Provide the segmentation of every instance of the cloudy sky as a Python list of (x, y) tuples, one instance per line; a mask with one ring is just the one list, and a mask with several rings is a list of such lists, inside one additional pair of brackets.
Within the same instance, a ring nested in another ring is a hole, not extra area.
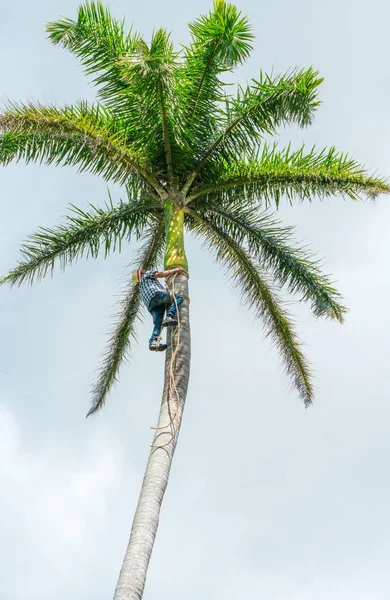
[[(345, 297), (350, 310), (345, 326), (314, 320), (303, 305), (293, 310), (315, 372), (316, 403), (306, 411), (284, 376), (276, 352), (216, 266), (197, 243), (188, 239), (193, 335), (193, 369), (184, 422), (166, 497), (144, 598), (170, 600), (265, 598), (281, 600), (389, 600), (390, 594), (388, 567), (390, 548), (390, 474), (389, 269), (390, 199), (358, 204), (337, 199), (280, 208), (279, 217), (297, 227), (297, 239), (312, 244)], [(105, 260), (85, 261), (29, 289), (0, 289), (0, 600), (105, 600), (112, 596), (128, 536), (157, 415), (163, 375), (163, 357), (148, 352), (149, 322), (139, 328), (139, 343), (104, 411), (95, 419), (85, 420), (91, 386), (134, 248)], [(326, 79), (320, 92), (323, 104), (311, 129), (282, 131), (281, 142), (335, 145), (372, 169), (390, 176), (390, 123), (388, 107), (390, 84), (388, 29), (390, 6), (385, 0), (239, 1), (240, 8), (251, 17), (257, 36), (255, 52), (236, 76), (242, 82), (257, 75), (260, 68), (281, 72), (296, 66), (315, 65)], [(74, 17), (79, 0), (1, 1), (0, 40), (1, 66), (0, 99), (63, 104), (95, 96), (76, 59), (45, 40), (44, 22), (63, 16)], [(0, 273), (4, 273), (17, 261), (20, 242), (39, 225), (51, 226), (61, 221), (69, 205), (103, 204), (107, 196), (106, 184), (97, 178), (66, 169), (19, 164), (0, 169), (0, 186), (2, 203)], [(149, 38), (155, 25), (172, 29), (176, 43), (188, 41), (187, 23), (209, 8), (211, 2), (111, 0), (112, 11), (132, 22)], [(121, 198), (121, 190), (111, 187), (114, 199)]]

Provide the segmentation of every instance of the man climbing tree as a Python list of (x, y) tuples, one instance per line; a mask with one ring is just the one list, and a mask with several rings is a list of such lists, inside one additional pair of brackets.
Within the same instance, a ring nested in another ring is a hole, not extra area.
[[(253, 38), (251, 25), (235, 6), (223, 0), (214, 0), (214, 8), (191, 23), (189, 43), (176, 52), (167, 30), (155, 29), (149, 44), (135, 31), (126, 32), (124, 22), (114, 19), (99, 1), (81, 5), (76, 20), (63, 19), (47, 24), (49, 39), (77, 56), (98, 88), (97, 103), (80, 102), (61, 108), (33, 103), (9, 106), (0, 117), (0, 162), (4, 164), (20, 159), (58, 165), (74, 165), (123, 186), (126, 200), (84, 210), (74, 208), (64, 225), (51, 229), (45, 228), (32, 235), (22, 249), (22, 259), (0, 282), (19, 285), (50, 274), (57, 263), (64, 267), (84, 255), (97, 257), (102, 247), (105, 254), (126, 248), (124, 242), (133, 239), (141, 242), (135, 265), (150, 274), (164, 257), (164, 271), (179, 267), (184, 270), (175, 274), (175, 292), (188, 299), (188, 266), (184, 243), (184, 231), (202, 239), (211, 254), (233, 280), (279, 350), (287, 372), (306, 406), (311, 405), (314, 394), (310, 370), (287, 308), (277, 292), (281, 289), (308, 303), (314, 315), (343, 322), (346, 310), (329, 277), (322, 272), (318, 260), (294, 241), (291, 228), (284, 227), (270, 213), (284, 198), (290, 202), (339, 195), (353, 199), (375, 197), (390, 190), (387, 181), (369, 172), (343, 152), (333, 149), (280, 148), (268, 138), (276, 136), (279, 128), (290, 124), (301, 127), (309, 126), (319, 105), (318, 90), (323, 78), (311, 67), (279, 75), (259, 73), (249, 84), (233, 89), (223, 78), (250, 56)], [(179, 328), (169, 327), (161, 410), (128, 544), (115, 593), (115, 600), (141, 600), (158, 525), (160, 512), (179, 432), (189, 381), (191, 349), (189, 302), (181, 303)], [(117, 377), (121, 364), (135, 336), (135, 326), (140, 307), (139, 285), (144, 286), (143, 297), (148, 302), (148, 286), (157, 284), (157, 277), (144, 274), (144, 280), (130, 281), (92, 396), (91, 415), (101, 409)], [(155, 323), (157, 332), (163, 308), (147, 303), (153, 312), (159, 307)]]
[[(134, 282), (139, 282), (139, 289), (140, 295), (146, 307), (151, 314), (153, 319), (154, 327), (149, 343), (149, 349), (153, 351), (166, 351), (167, 345), (159, 341), (162, 327), (169, 327), (178, 325), (177, 312), (184, 300), (183, 296), (172, 291), (170, 293), (158, 280), (158, 278), (167, 278), (179, 273), (186, 271), (180, 267), (159, 272), (151, 270), (147, 271), (139, 269), (134, 272), (132, 278)], [(163, 322), (164, 314), (167, 309), (166, 319)]]

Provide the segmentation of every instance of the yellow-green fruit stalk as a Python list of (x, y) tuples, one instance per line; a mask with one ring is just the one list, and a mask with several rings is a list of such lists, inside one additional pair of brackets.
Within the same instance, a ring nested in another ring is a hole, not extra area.
[(166, 236), (166, 248), (164, 262), (164, 268), (169, 269), (175, 267), (181, 267), (187, 271), (188, 271), (188, 264), (184, 246), (184, 209), (179, 207), (177, 203), (171, 199), (166, 201), (165, 208)]

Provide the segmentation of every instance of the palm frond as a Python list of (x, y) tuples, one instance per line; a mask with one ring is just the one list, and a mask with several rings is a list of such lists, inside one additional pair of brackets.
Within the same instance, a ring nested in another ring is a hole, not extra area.
[(80, 58), (89, 74), (98, 74), (94, 81), (98, 88), (98, 98), (126, 122), (127, 136), (128, 140), (142, 149), (149, 158), (149, 162), (163, 166), (164, 151), (169, 172), (172, 161), (170, 143), (171, 131), (175, 123), (173, 107), (172, 84), (177, 55), (174, 51), (169, 34), (160, 28), (154, 33), (149, 47), (138, 33), (125, 33), (124, 21), (117, 21), (100, 2), (91, 2), (83, 4), (79, 9), (77, 21), (66, 19), (48, 24), (49, 36), (53, 42), (69, 49)]
[(186, 209), (191, 231), (203, 238), (206, 244), (218, 262), (222, 263), (241, 292), (244, 300), (263, 321), (268, 335), (272, 337), (283, 359), (286, 370), (300, 394), (306, 406), (312, 403), (314, 393), (311, 381), (310, 369), (300, 347), (299, 341), (293, 327), (290, 316), (282, 306), (281, 301), (272, 290), (264, 275), (246, 250), (222, 229), (213, 224), (205, 217), (198, 214), (190, 209)]
[(66, 265), (70, 265), (83, 256), (96, 258), (102, 249), (106, 258), (112, 251), (121, 251), (123, 242), (128, 241), (133, 235), (137, 240), (145, 228), (151, 225), (162, 213), (161, 205), (152, 199), (125, 202), (121, 202), (118, 206), (114, 206), (111, 201), (103, 208), (91, 206), (89, 211), (84, 211), (72, 205), (73, 214), (68, 216), (65, 224), (53, 229), (47, 228), (40, 228), (36, 233), (32, 234), (22, 246), (21, 251), (23, 260), (4, 277), (0, 279), (0, 284), (7, 283), (20, 286), (24, 283), (32, 284), (34, 280), (44, 278), (48, 273), (52, 274), (56, 263), (64, 270)]
[(49, 164), (78, 165), (79, 170), (102, 175), (105, 179), (125, 184), (130, 177), (139, 176), (155, 189), (163, 191), (156, 180), (147, 170), (145, 155), (142, 150), (133, 148), (128, 142), (125, 129), (120, 121), (100, 105), (92, 106), (85, 102), (61, 109), (51, 106), (43, 106), (39, 104), (18, 105), (10, 106), (0, 117), (0, 131), (4, 132), (0, 138), (0, 162), (7, 164), (12, 160), (40, 161)]
[(244, 159), (237, 158), (234, 162), (224, 162), (223, 171), (214, 184), (213, 178), (194, 189), (188, 201), (203, 198), (202, 202), (209, 201), (229, 204), (238, 200), (249, 202), (262, 201), (268, 206), (273, 202), (278, 208), (282, 195), (291, 203), (296, 199), (311, 200), (315, 195), (322, 198), (334, 195), (345, 196), (355, 200), (365, 197), (373, 198), (382, 193), (389, 193), (390, 189), (388, 181), (368, 173), (366, 169), (346, 154), (337, 151), (334, 147), (317, 152), (315, 147), (305, 153), (305, 145), (293, 152), (290, 147), (281, 150), (275, 145), (264, 145), (260, 154), (255, 154)]
[[(116, 381), (120, 367), (130, 348), (131, 340), (135, 338), (135, 324), (140, 308), (139, 283), (130, 283), (121, 303), (116, 325), (110, 337), (107, 350), (101, 366), (101, 371), (93, 388), (91, 407), (87, 416), (94, 414), (102, 408), (109, 392)], [(163, 218), (144, 234), (144, 243), (134, 264), (137, 268), (141, 267), (146, 270), (156, 267), (161, 258), (164, 241), (164, 234), (165, 226)]]
[(202, 15), (189, 25), (191, 36), (191, 48), (195, 51), (202, 52), (204, 64), (211, 58), (219, 72), (228, 71), (242, 63), (248, 58), (253, 47), (251, 43), (254, 39), (253, 29), (247, 18), (231, 3), (224, 0), (214, 0), (212, 9), (207, 15)]
[(131, 89), (123, 78), (121, 60), (125, 57), (131, 57), (140, 38), (139, 33), (131, 31), (126, 34), (124, 20), (120, 21), (112, 17), (109, 9), (104, 7), (101, 2), (86, 2), (79, 7), (76, 21), (71, 19), (58, 20), (47, 24), (48, 37), (55, 45), (59, 45), (67, 49), (79, 58), (86, 69), (86, 73), (90, 75), (97, 75), (93, 82), (100, 88), (98, 96), (105, 102), (107, 107), (114, 109), (117, 113), (128, 114), (133, 111), (137, 113), (137, 104)]
[(238, 89), (236, 98), (226, 96), (224, 115), (224, 122), (216, 138), (194, 168), (194, 172), (189, 179), (185, 189), (189, 188), (206, 163), (215, 163), (218, 167), (223, 160), (227, 161), (236, 160), (238, 156), (248, 154), (248, 149), (256, 148), (265, 134), (274, 134), (279, 126), (285, 124), (295, 123), (302, 127), (309, 125), (312, 121), (314, 112), (320, 103), (317, 98), (317, 89), (322, 81), (317, 72), (310, 68), (305, 70), (297, 71), (273, 78), (261, 72), (258, 80), (253, 80), (253, 85)]
[(201, 215), (206, 217), (211, 226), (225, 232), (240, 246), (248, 249), (249, 253), (263, 269), (267, 269), (281, 286), (286, 286), (289, 292), (301, 295), (301, 301), (310, 303), (313, 314), (318, 317), (327, 317), (343, 323), (346, 307), (341, 303), (342, 297), (333, 286), (329, 278), (321, 272), (320, 261), (314, 259), (305, 249), (296, 247), (292, 240), (292, 227), (282, 227), (280, 223), (272, 219), (270, 215), (259, 215), (258, 208), (245, 208), (238, 202), (226, 209), (215, 206), (206, 206), (204, 210), (197, 210)]
[(172, 179), (172, 154), (175, 141), (176, 117), (174, 109), (175, 102), (173, 95), (174, 83), (177, 65), (177, 55), (174, 51), (170, 36), (164, 29), (158, 29), (153, 35), (150, 47), (143, 41), (139, 40), (136, 45), (134, 54), (123, 57), (121, 61), (123, 77), (136, 96), (142, 120), (133, 124), (138, 130), (138, 135), (146, 148), (151, 161), (155, 164), (160, 164)]
[(190, 44), (185, 49), (184, 59), (179, 74), (177, 96), (184, 112), (183, 119), (186, 128), (185, 135), (191, 146), (194, 154), (206, 150), (208, 142), (216, 132), (216, 128), (220, 111), (218, 104), (222, 97), (223, 89), (223, 84), (219, 77), (224, 71), (228, 71), (246, 60), (252, 49), (251, 42), (254, 38), (251, 27), (247, 18), (242, 16), (234, 5), (223, 0), (215, 0), (213, 9), (207, 15), (202, 15), (193, 23), (189, 25), (191, 36)]

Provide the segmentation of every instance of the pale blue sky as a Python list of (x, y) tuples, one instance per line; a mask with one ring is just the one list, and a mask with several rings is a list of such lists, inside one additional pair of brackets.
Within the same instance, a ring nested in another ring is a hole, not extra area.
[[(197, 242), (188, 240), (193, 334), (193, 367), (186, 412), (149, 572), (145, 599), (176, 600), (263, 598), (269, 600), (389, 600), (388, 558), (390, 553), (389, 480), (389, 269), (390, 199), (381, 197), (377, 203), (354, 203), (336, 199), (280, 208), (279, 217), (297, 227), (297, 238), (313, 244), (351, 308), (345, 326), (313, 320), (305, 306), (292, 307), (315, 372), (317, 402), (306, 412), (284, 376), (276, 352), (262, 335), (262, 329)], [(139, 343), (100, 417), (85, 421), (90, 388), (132, 254), (132, 247), (107, 260), (85, 261), (29, 289), (0, 289), (0, 531), (0, 600), (105, 600), (112, 596), (129, 532), (158, 409), (163, 373), (163, 358), (148, 352), (149, 322), (139, 328)], [(280, 142), (335, 145), (382, 174), (390, 174), (390, 121), (387, 114), (390, 85), (388, 29), (390, 6), (385, 0), (265, 2), (242, 0), (237, 4), (250, 16), (257, 34), (256, 47), (248, 63), (236, 72), (239, 82), (256, 76), (260, 68), (277, 72), (312, 64), (325, 76), (317, 118), (311, 129), (281, 131)], [(44, 22), (62, 16), (75, 17), (78, 0), (37, 0), (33, 3), (2, 0), (0, 28), (1, 99), (63, 103), (95, 96), (76, 59), (45, 41)], [(17, 261), (19, 243), (39, 225), (55, 225), (65, 215), (68, 205), (104, 204), (107, 192), (104, 181), (71, 170), (19, 164), (0, 170), (2, 206), (0, 272), (4, 273)], [(210, 2), (149, 1), (142, 4), (115, 0), (109, 6), (149, 37), (154, 26), (171, 28), (176, 44), (187, 40), (187, 23), (209, 8)], [(120, 199), (121, 191), (112, 186), (113, 198)]]

